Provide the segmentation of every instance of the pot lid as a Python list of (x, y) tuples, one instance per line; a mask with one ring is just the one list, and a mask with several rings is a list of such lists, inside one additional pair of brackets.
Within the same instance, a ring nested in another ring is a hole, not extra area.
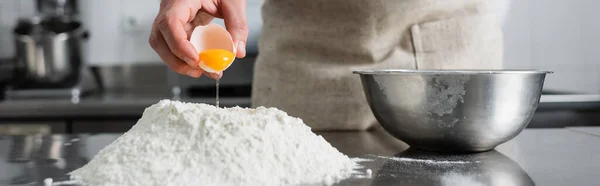
[(79, 21), (68, 17), (60, 16), (52, 16), (43, 18), (37, 17), (23, 18), (19, 19), (16, 26), (14, 30), (15, 33), (21, 35), (28, 35), (51, 34), (57, 34), (73, 32), (82, 28), (82, 23)]

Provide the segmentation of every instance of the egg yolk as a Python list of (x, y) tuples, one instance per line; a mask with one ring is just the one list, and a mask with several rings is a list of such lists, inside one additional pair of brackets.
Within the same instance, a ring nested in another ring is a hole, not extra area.
[(234, 55), (232, 52), (222, 49), (209, 49), (204, 51), (203, 51), (199, 54), (199, 58), (203, 64), (204, 63), (207, 66), (216, 71), (222, 71), (226, 69), (233, 61), (234, 59)]

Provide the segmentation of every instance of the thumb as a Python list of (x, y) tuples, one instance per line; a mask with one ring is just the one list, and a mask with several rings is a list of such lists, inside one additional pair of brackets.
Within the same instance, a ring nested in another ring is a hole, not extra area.
[(227, 29), (232, 36), (237, 52), (235, 57), (241, 58), (245, 57), (246, 53), (246, 43), (248, 35), (248, 27), (246, 17), (246, 0), (221, 0), (222, 5), (221, 8), (224, 21)]
[(165, 5), (157, 18), (155, 24), (164, 38), (168, 47), (173, 54), (190, 65), (191, 66), (195, 67), (198, 59), (198, 55), (195, 49), (188, 39), (188, 35), (186, 31), (186, 25), (189, 25), (198, 10), (202, 7), (200, 2), (192, 3), (185, 1), (180, 1), (175, 0), (171, 1), (161, 1)]

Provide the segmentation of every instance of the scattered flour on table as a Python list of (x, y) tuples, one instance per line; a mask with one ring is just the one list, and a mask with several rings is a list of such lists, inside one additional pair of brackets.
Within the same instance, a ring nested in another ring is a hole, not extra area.
[(371, 169), (367, 169), (366, 172), (367, 175), (370, 179), (372, 176), (372, 170)]
[(369, 159), (354, 157), (355, 158), (350, 158), (353, 162), (357, 163), (366, 162), (370, 162), (374, 161), (373, 159)]
[(367, 159), (355, 157), (354, 158), (350, 158), (355, 164), (354, 169), (352, 173), (352, 178), (361, 179), (368, 179), (372, 178), (372, 170), (370, 169), (365, 169), (364, 172), (363, 172), (358, 169), (364, 169), (365, 167), (361, 165), (360, 164), (360, 163), (367, 162), (372, 162), (375, 160), (371, 159)]
[(43, 180), (44, 186), (52, 186), (53, 180), (52, 178), (46, 178)]
[(434, 164), (464, 164), (479, 163), (479, 161), (465, 161), (445, 160), (437, 160), (421, 159), (417, 159), (401, 157), (394, 157), (376, 156), (379, 158), (392, 160), (396, 161), (409, 162), (419, 163)]
[(331, 185), (350, 176), (356, 163), (333, 147), (320, 136), (316, 135), (301, 119), (289, 116), (284, 112), (274, 108), (261, 108), (252, 109), (236, 107), (230, 108), (218, 108), (211, 105), (188, 103), (166, 100), (161, 101), (145, 109), (141, 118), (132, 128), (102, 150), (86, 165), (70, 173), (71, 177), (84, 185), (105, 186), (111, 185), (136, 186), (169, 186), (192, 185), (217, 186), (242, 185), (260, 185), (265, 186), (307, 184), (316, 184)]

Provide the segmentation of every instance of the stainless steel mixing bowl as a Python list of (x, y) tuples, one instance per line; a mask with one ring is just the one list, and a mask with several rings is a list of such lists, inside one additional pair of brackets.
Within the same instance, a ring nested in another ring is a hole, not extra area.
[(372, 111), (382, 127), (392, 135), (408, 144), (412, 147), (424, 150), (450, 152), (474, 152), (487, 151), (517, 136), (529, 123), (538, 105), (546, 75), (550, 71), (533, 71), (519, 70), (507, 71), (497, 70), (493, 71), (473, 70), (456, 71), (444, 70), (364, 70), (353, 72), (360, 75), (366, 97)]

